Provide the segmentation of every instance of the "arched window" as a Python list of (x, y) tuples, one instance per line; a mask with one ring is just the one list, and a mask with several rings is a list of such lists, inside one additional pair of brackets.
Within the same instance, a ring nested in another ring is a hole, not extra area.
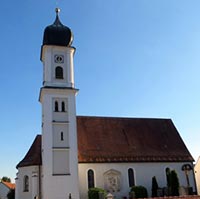
[(64, 141), (64, 135), (62, 131), (60, 135), (61, 141)]
[(88, 169), (88, 189), (93, 188), (94, 188), (94, 171), (90, 169), (89, 171)]
[(128, 171), (129, 187), (135, 186), (134, 172), (135, 171), (131, 168), (129, 168)]
[(55, 69), (55, 75), (56, 79), (63, 79), (63, 68), (59, 66), (58, 65)]
[(24, 177), (23, 187), (24, 185), (24, 192), (28, 192), (29, 190), (29, 178), (26, 174)]
[(62, 105), (62, 112), (65, 112), (65, 102), (63, 101), (61, 105)]
[(58, 109), (58, 103), (59, 102), (55, 101), (55, 112), (56, 112), (60, 111)]

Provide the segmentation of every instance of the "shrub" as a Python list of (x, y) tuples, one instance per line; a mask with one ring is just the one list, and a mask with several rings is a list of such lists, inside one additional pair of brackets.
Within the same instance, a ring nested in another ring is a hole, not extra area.
[(12, 189), (8, 192), (7, 197), (9, 199), (15, 199), (15, 189)]
[(147, 198), (148, 197), (147, 190), (145, 187), (141, 186), (134, 186), (132, 187), (131, 188), (131, 192), (134, 192), (135, 196), (135, 198)]
[(90, 188), (88, 191), (88, 199), (100, 199), (99, 196), (101, 193), (104, 197), (104, 199), (106, 195), (106, 191), (100, 188)]

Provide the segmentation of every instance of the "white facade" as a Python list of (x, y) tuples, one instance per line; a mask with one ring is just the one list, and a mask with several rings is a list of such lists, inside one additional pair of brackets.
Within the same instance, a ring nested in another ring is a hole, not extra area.
[[(172, 163), (167, 163), (112, 163), (90, 164), (79, 164), (79, 175), (80, 193), (81, 199), (87, 199), (88, 184), (88, 180), (87, 175), (89, 170), (94, 170), (94, 179), (95, 187), (99, 187), (105, 189), (106, 189), (108, 182), (106, 181), (105, 174), (109, 172), (109, 171), (113, 172), (113, 177), (119, 175), (119, 180), (117, 180), (119, 184), (114, 186), (119, 187), (119, 191), (111, 192), (115, 196), (121, 198), (128, 195), (130, 191), (128, 175), (128, 168), (132, 168), (134, 172), (135, 185), (141, 185), (147, 188), (149, 198), (151, 195), (152, 176), (156, 176), (157, 181), (159, 187), (165, 187), (167, 186), (165, 169), (168, 168), (176, 171), (179, 179), (180, 186), (186, 187), (187, 185), (186, 177), (184, 173), (181, 169), (184, 163)], [(195, 192), (195, 185), (194, 178), (192, 170), (189, 174), (190, 185)]]
[(38, 197), (39, 197), (40, 183), (40, 181), (39, 176), (41, 175), (40, 172), (40, 166), (30, 166), (26, 167), (18, 168), (18, 171), (16, 179), (16, 187), (15, 196), (16, 198), (25, 199), (30, 198), (34, 199)]
[[(83, 164), (79, 163), (78, 167), (79, 185), (80, 199), (88, 199), (88, 171), (93, 169), (94, 173), (94, 186), (107, 190), (117, 197), (117, 198), (128, 197), (130, 191), (128, 175), (128, 169), (133, 169), (134, 175), (135, 185), (141, 185), (147, 188), (149, 198), (151, 194), (152, 177), (155, 176), (158, 182), (158, 186), (162, 188), (167, 186), (166, 174), (165, 172), (167, 167), (171, 170), (175, 170), (177, 173), (179, 181), (181, 187), (187, 187), (187, 182), (185, 174), (182, 170), (183, 164), (192, 164), (188, 162), (172, 163), (168, 162), (166, 163), (107, 163)], [(35, 177), (39, 175), (39, 166), (33, 166), (31, 167), (25, 167), (19, 168), (18, 176), (18, 180), (16, 182), (18, 187), (24, 188), (24, 176), (26, 175), (30, 176), (29, 192), (24, 192), (22, 189), (20, 193), (16, 193), (16, 198), (24, 199), (31, 198), (35, 199), (35, 196), (39, 196), (39, 178)], [(58, 184), (56, 185), (51, 184), (51, 188), (44, 186), (42, 192), (46, 189), (56, 198), (64, 198), (56, 192), (65, 190), (69, 184), (64, 181), (66, 179), (61, 176), (56, 176), (55, 175), (56, 179), (52, 178)], [(190, 186), (193, 187), (193, 191), (196, 191), (193, 171), (190, 170), (189, 177)], [(115, 181), (115, 185), (111, 187), (114, 191), (108, 189), (110, 185), (107, 177), (111, 178)], [(40, 176), (43, 176), (42, 172)]]
[(200, 194), (200, 157), (199, 157), (195, 165), (194, 169), (196, 182), (197, 188), (197, 192), (199, 196)]

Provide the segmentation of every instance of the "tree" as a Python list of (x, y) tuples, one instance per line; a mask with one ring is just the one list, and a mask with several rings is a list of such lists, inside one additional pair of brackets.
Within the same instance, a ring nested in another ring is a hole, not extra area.
[(168, 189), (170, 186), (170, 182), (171, 184), (170, 180), (170, 176), (171, 172), (169, 168), (166, 168), (166, 172), (167, 184)]
[(171, 171), (168, 167), (166, 170), (167, 184), (168, 190), (168, 194), (171, 196), (179, 196), (179, 181), (176, 171), (174, 170)]
[(15, 189), (12, 189), (8, 192), (7, 197), (9, 199), (15, 199)]
[(157, 197), (157, 193), (158, 185), (155, 175), (152, 179), (152, 197)]
[(3, 176), (1, 180), (2, 181), (7, 182), (11, 182), (11, 179), (9, 177), (5, 176)]
[(177, 174), (175, 170), (172, 170), (170, 175), (171, 181), (171, 195), (174, 196), (179, 196), (179, 180)]

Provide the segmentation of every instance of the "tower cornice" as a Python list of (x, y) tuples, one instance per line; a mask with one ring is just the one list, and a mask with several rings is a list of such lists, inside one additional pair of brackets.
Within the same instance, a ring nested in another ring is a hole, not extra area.
[(63, 95), (70, 94), (70, 93), (74, 95), (76, 95), (78, 93), (79, 89), (68, 87), (41, 87), (40, 90), (39, 97), (39, 101), (42, 102), (43, 93), (44, 94), (58, 94)]

